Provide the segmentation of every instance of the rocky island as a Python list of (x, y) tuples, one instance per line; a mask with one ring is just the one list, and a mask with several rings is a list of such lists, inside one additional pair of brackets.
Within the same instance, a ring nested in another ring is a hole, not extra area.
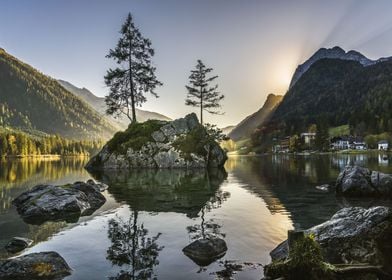
[(211, 168), (222, 167), (227, 158), (225, 151), (219, 145), (214, 138), (210, 135), (205, 127), (200, 124), (196, 114), (192, 113), (183, 118), (180, 118), (170, 122), (165, 121), (149, 120), (143, 123), (132, 123), (125, 131), (116, 133), (96, 156), (91, 159), (85, 167), (89, 170), (126, 170), (142, 168), (148, 168), (153, 169), (166, 168), (170, 169), (179, 168)]

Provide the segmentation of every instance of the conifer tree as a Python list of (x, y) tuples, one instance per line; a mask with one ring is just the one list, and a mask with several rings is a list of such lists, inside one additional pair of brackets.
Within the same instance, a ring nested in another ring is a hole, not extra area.
[(186, 105), (196, 107), (200, 107), (200, 121), (203, 125), (203, 111), (213, 114), (219, 114), (221, 113), (217, 110), (221, 107), (220, 102), (224, 99), (224, 95), (220, 94), (217, 90), (218, 88), (218, 84), (212, 85), (211, 84), (218, 76), (214, 75), (214, 76), (209, 75), (214, 69), (206, 67), (202, 61), (198, 59), (195, 69), (191, 71), (189, 78), (189, 85), (185, 86), (188, 92), (185, 102)]
[(156, 97), (159, 97), (155, 91), (157, 86), (163, 85), (157, 78), (155, 74), (156, 69), (152, 64), (152, 58), (154, 54), (154, 50), (151, 46), (151, 41), (143, 36), (139, 30), (134, 24), (131, 14), (129, 13), (120, 31), (121, 36), (115, 48), (110, 50), (107, 58), (114, 59), (118, 66), (114, 69), (109, 69), (104, 77), (106, 85), (110, 88), (110, 92), (105, 98), (108, 114), (117, 116), (121, 114), (125, 114), (131, 122), (136, 122), (136, 107), (147, 101), (145, 94), (149, 93)]

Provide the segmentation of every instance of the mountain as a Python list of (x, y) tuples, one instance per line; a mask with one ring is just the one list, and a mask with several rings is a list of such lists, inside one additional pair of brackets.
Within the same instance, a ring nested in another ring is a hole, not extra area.
[[(113, 116), (109, 116), (105, 114), (106, 108), (105, 99), (102, 97), (98, 97), (92, 93), (92, 92), (85, 88), (79, 88), (68, 82), (63, 80), (57, 80), (64, 88), (72, 93), (86, 102), (92, 107), (100, 114), (105, 116), (108, 120), (118, 126), (122, 129), (126, 129), (129, 124), (129, 119), (124, 116), (119, 116), (119, 118), (114, 118)], [(161, 120), (170, 121), (171, 119), (161, 114), (144, 110), (136, 109), (136, 114), (138, 121), (143, 122), (150, 119), (154, 119)]]
[(223, 134), (228, 135), (235, 127), (235, 125), (229, 125), (231, 126), (227, 126), (223, 128), (221, 128)]
[(86, 103), (65, 89), (54, 79), (43, 74), (29, 65), (21, 61), (9, 54), (2, 48), (0, 51), (0, 126), (13, 128), (28, 132), (33, 131), (48, 134), (57, 134), (66, 138), (79, 139), (93, 139), (102, 138), (106, 139), (110, 137), (115, 133), (116, 129), (106, 121), (94, 110)]
[(232, 130), (228, 135), (232, 139), (235, 141), (246, 138), (250, 137), (254, 130), (259, 126), (269, 119), (270, 116), (274, 111), (284, 96), (279, 95), (269, 94), (263, 106), (256, 112), (248, 116), (236, 126)]
[(298, 66), (292, 78), (289, 88), (292, 88), (294, 85), (311, 66), (316, 62), (322, 59), (327, 59), (325, 58), (334, 59), (347, 60), (359, 62), (362, 66), (368, 66), (391, 59), (392, 58), (381, 58), (377, 60), (373, 60), (369, 59), (362, 54), (356, 51), (352, 50), (346, 52), (341, 48), (337, 46), (331, 48), (321, 48), (316, 52), (307, 60), (302, 64)]
[(364, 64), (358, 61), (342, 59), (327, 59), (316, 60), (309, 68), (289, 90), (266, 124), (259, 130), (260, 135), (255, 138), (264, 140), (270, 138), (297, 134), (306, 131), (310, 125), (322, 120), (326, 122), (331, 127), (349, 124), (356, 135), (378, 134), (384, 132), (392, 132), (392, 60), (384, 59), (372, 64)]

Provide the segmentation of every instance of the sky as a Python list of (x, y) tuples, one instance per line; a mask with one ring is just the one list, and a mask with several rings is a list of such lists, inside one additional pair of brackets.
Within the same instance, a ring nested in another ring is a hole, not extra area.
[(373, 59), (392, 55), (392, 0), (330, 0), (326, 1), (306, 0), (254, 0), (60, 0), (0, 0), (0, 46), (13, 55), (44, 73), (55, 78), (66, 80), (79, 87), (85, 87), (100, 97), (108, 93), (103, 77), (113, 62), (105, 57), (110, 48), (114, 48), (119, 36), (119, 30), (128, 12), (132, 13), (136, 24), (144, 35), (151, 40), (156, 53), (153, 59), (159, 80), (165, 84), (157, 89), (160, 99), (147, 95), (148, 100), (141, 109), (155, 111), (173, 118), (180, 117), (190, 112), (198, 112), (197, 108), (185, 107), (186, 88), (189, 74), (198, 59), (202, 59), (206, 65), (212, 67), (218, 78), (219, 90), (226, 96), (222, 106), (223, 115), (205, 115), (205, 120), (221, 127), (237, 124), (248, 115), (258, 110), (263, 104), (269, 93), (285, 94), (296, 67), (321, 47), (339, 46), (346, 50), (354, 49)]

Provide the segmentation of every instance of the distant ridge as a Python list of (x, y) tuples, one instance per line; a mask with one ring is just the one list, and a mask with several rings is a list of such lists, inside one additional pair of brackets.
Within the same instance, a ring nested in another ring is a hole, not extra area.
[(268, 120), (270, 116), (274, 111), (281, 101), (283, 97), (282, 95), (269, 94), (263, 106), (256, 112), (252, 114), (247, 117), (236, 126), (232, 130), (228, 135), (232, 139), (235, 141), (250, 137), (254, 130), (260, 125), (264, 122)]
[(293, 86), (312, 65), (319, 60), (327, 58), (332, 59), (336, 59), (356, 61), (364, 66), (368, 66), (373, 65), (380, 62), (386, 61), (391, 59), (391, 57), (376, 59), (378, 60), (373, 60), (369, 59), (365, 56), (359, 52), (352, 50), (347, 52), (341, 48), (337, 46), (331, 48), (321, 48), (317, 51), (307, 60), (302, 64), (299, 65), (293, 75), (289, 88), (292, 88)]
[(2, 49), (0, 49), (0, 127), (5, 128), (12, 128), (27, 132), (33, 131), (37, 133), (56, 134), (67, 138), (78, 139), (96, 139), (100, 138), (105, 139), (110, 138), (116, 130), (112, 125), (106, 121), (94, 110), (86, 103), (61, 86), (56, 80), (43, 74), (29, 65), (19, 60)]
[[(67, 81), (61, 80), (57, 80), (64, 88), (83, 100), (109, 121), (117, 126), (121, 129), (126, 129), (128, 126), (130, 121), (126, 117), (122, 116), (118, 118), (114, 118), (113, 116), (109, 116), (105, 114), (106, 109), (105, 98), (97, 96), (87, 89), (83, 87), (84, 88), (79, 88)], [(153, 119), (169, 121), (172, 119), (159, 113), (136, 109), (136, 114), (139, 122), (143, 122), (150, 119)]]

